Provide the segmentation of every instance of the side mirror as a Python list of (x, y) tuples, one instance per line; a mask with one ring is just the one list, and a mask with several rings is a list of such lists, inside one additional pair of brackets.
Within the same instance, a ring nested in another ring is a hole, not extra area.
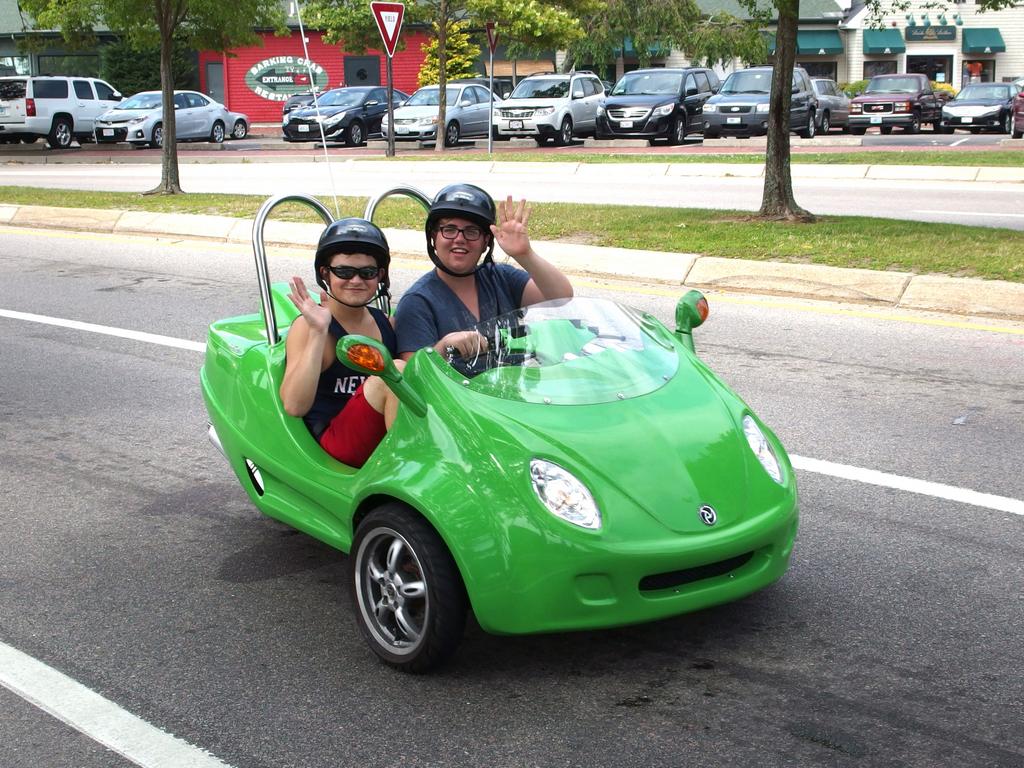
[(508, 99), (511, 94), (510, 90), (502, 93), (502, 98), (504, 99)]
[(350, 367), (365, 374), (380, 376), (399, 399), (401, 403), (418, 416), (425, 416), (426, 406), (422, 398), (406, 381), (395, 365), (390, 353), (385, 346), (378, 341), (359, 335), (347, 335), (340, 339), (336, 348), (337, 357)]
[(791, 93), (795, 94), (799, 93), (800, 89), (799, 86), (794, 85), (792, 88)]
[(471, 106), (476, 102), (474, 102), (469, 99), (463, 99), (460, 103), (459, 101), (459, 106), (466, 107)]
[(709, 313), (709, 307), (706, 299), (700, 291), (690, 290), (678, 301), (675, 314), (676, 318), (676, 333), (691, 352), (695, 352), (692, 336), (692, 330), (702, 324), (706, 319)]
[(696, 96), (698, 93), (698, 89), (694, 87), (686, 88), (685, 97)]
[(120, 101), (124, 100), (124, 96), (119, 92), (115, 90), (112, 94), (112, 99), (115, 100)]
[(177, 110), (182, 108), (182, 105), (175, 103), (174, 105), (174, 109)]
[(364, 107), (369, 107), (379, 105), (377, 104), (381, 103), (376, 100), (367, 100), (369, 101), (365, 102)]

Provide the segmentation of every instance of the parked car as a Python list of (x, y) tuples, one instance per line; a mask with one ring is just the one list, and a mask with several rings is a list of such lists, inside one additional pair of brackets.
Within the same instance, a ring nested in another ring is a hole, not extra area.
[(941, 130), (943, 101), (936, 94), (926, 75), (906, 73), (875, 76), (870, 79), (863, 93), (850, 101), (850, 127), (852, 134), (863, 135), (868, 127), (877, 126), (884, 135), (890, 133), (896, 126), (909, 133), (918, 133), (924, 123), (929, 123), (936, 131)]
[[(100, 143), (128, 142), (134, 146), (162, 147), (163, 135), (162, 95), (160, 91), (147, 91), (136, 94), (100, 116), (95, 124), (95, 140)], [(248, 131), (248, 117), (244, 114), (230, 111), (223, 105), (196, 91), (175, 91), (174, 96), (176, 136), (179, 141), (199, 140), (220, 143), (227, 137), (244, 138)]]
[(957, 96), (942, 107), (942, 117), (941, 128), (944, 133), (951, 133), (958, 129), (963, 129), (976, 133), (982, 130), (993, 130), (1008, 134), (1012, 132), (1014, 103), (1020, 90), (1012, 83), (977, 83), (964, 86)]
[(394, 423), (362, 468), (348, 467), (328, 457), (301, 419), (285, 414), (278, 391), (284, 370), (284, 336), (298, 314), (283, 283), (271, 285), (260, 232), (276, 202), (264, 205), (253, 228), (262, 311), (218, 321), (210, 325), (200, 383), (209, 418), (209, 433), (253, 505), (265, 514), (347, 553), (353, 617), (369, 647), (383, 662), (408, 672), (425, 672), (457, 650), (470, 609), (479, 628), (498, 635), (591, 630), (662, 619), (741, 599), (779, 580), (787, 569), (799, 525), (795, 474), (779, 438), (695, 355), (691, 331), (707, 317), (707, 303), (698, 291), (690, 291), (677, 303), (674, 331), (649, 314), (605, 299), (579, 297), (536, 304), (484, 322), (476, 329), (492, 342), (486, 353), (472, 360), (420, 348), (399, 372), (383, 344), (362, 336), (344, 336), (337, 357), (359, 373), (380, 375), (402, 402)]
[(121, 101), (122, 95), (105, 81), (96, 78), (52, 76), (9, 76), (0, 78), (0, 138), (32, 142), (44, 136), (50, 148), (68, 149), (74, 140), (87, 141), (92, 140), (94, 124), (97, 117)]
[[(704, 106), (704, 139), (714, 139), (726, 134), (744, 137), (763, 135), (767, 133), (770, 94), (773, 74), (773, 67), (763, 66), (736, 71), (728, 76), (717, 94), (708, 99)], [(790, 129), (803, 138), (814, 138), (817, 127), (817, 98), (808, 74), (803, 68), (795, 66), (792, 79), (792, 98), (790, 112)]]
[[(285, 141), (321, 141), (321, 124), (323, 129), (323, 139), (335, 142), (342, 141), (349, 146), (363, 146), (368, 138), (381, 136), (381, 119), (387, 115), (387, 88), (380, 86), (354, 86), (329, 90), (320, 97), (317, 104), (298, 108), (285, 115), (282, 130)], [(399, 106), (408, 99), (408, 94), (394, 89), (393, 94), (394, 105)]]
[[(512, 76), (494, 76), (494, 89), (495, 95), (499, 96), (503, 99), (506, 99), (514, 88), (514, 82)], [(446, 81), (451, 85), (456, 84), (474, 84), (481, 85), (486, 88), (490, 88), (490, 78), (483, 76), (474, 77), (460, 78)]]
[(646, 139), (652, 144), (660, 138), (674, 145), (682, 144), (686, 134), (703, 132), (703, 105), (719, 87), (719, 81), (713, 70), (704, 68), (660, 68), (636, 70), (626, 73), (615, 85), (597, 110), (597, 139), (627, 138)]
[(1024, 85), (1015, 97), (1013, 112), (1011, 118), (1011, 138), (1018, 139), (1024, 137)]
[[(446, 125), (443, 132), (444, 146), (454, 146), (462, 139), (487, 137), (490, 130), (491, 92), (481, 84), (446, 84)], [(437, 84), (420, 88), (399, 108), (394, 110), (394, 136), (396, 141), (409, 141), (432, 142), (437, 140), (440, 90)], [(390, 132), (386, 114), (381, 125), (382, 134), (386, 139)], [(496, 103), (501, 103), (499, 97), (494, 96)]]
[(521, 80), (504, 104), (496, 111), (495, 128), (499, 137), (531, 137), (541, 146), (552, 140), (561, 147), (569, 144), (574, 137), (595, 136), (597, 129), (597, 111), (605, 96), (604, 84), (593, 72), (579, 70), (571, 73), (531, 75)]
[(834, 80), (823, 78), (813, 78), (812, 83), (818, 103), (816, 115), (817, 119), (817, 131), (822, 134), (826, 134), (834, 127), (842, 128), (845, 133), (849, 127), (849, 113), (850, 99), (839, 87)]
[(283, 124), (287, 120), (287, 116), (294, 110), (308, 106), (312, 104), (314, 100), (314, 96), (313, 92), (306, 92), (292, 95), (283, 103), (282, 110), (282, 120)]

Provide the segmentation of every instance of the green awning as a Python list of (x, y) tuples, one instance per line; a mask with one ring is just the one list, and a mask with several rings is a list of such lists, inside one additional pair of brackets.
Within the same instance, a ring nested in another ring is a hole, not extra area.
[(797, 32), (797, 54), (802, 55), (828, 55), (843, 54), (844, 46), (838, 31), (833, 29), (831, 30), (813, 30)]
[[(821, 30), (797, 31), (797, 55), (832, 55), (844, 53), (844, 47), (838, 30)], [(776, 33), (761, 31), (767, 45), (769, 55), (774, 55), (776, 50)]]
[[(625, 57), (634, 57), (638, 55), (631, 38), (624, 38), (624, 48), (619, 48), (615, 49), (615, 56), (623, 55)], [(666, 48), (659, 43), (655, 43), (648, 46), (648, 54), (653, 57), (667, 57), (671, 52), (670, 48)]]
[(892, 54), (905, 53), (906, 47), (903, 37), (898, 29), (870, 29), (863, 32), (863, 54)]
[(998, 28), (964, 28), (962, 51), (966, 53), (1000, 53), (1006, 51), (1005, 43)]

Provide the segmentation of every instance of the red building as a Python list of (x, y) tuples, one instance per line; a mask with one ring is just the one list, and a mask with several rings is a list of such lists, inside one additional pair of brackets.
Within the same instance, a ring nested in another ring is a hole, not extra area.
[[(278, 37), (269, 32), (261, 34), (262, 45), (238, 48), (226, 54), (204, 51), (200, 52), (200, 89), (233, 110), (246, 113), (252, 123), (280, 122), (283, 102), (291, 95), (309, 91), (313, 82), (319, 91), (346, 85), (386, 85), (386, 53), (382, 50), (370, 50), (363, 54), (347, 54), (340, 46), (324, 44), (319, 32), (307, 31), (309, 59), (307, 63), (299, 31), (294, 29), (289, 37)], [(422, 31), (403, 29), (400, 40), (406, 47), (396, 52), (392, 62), (394, 88), (410, 94), (418, 88), (417, 77), (425, 56), (421, 49), (428, 38)]]

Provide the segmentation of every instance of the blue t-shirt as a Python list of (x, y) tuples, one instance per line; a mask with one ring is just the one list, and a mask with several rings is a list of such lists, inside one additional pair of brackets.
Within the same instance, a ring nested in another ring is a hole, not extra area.
[[(318, 440), (331, 421), (344, 407), (368, 376), (345, 365), (335, 356), (332, 363), (320, 376), (313, 405), (304, 417), (304, 421), (314, 436)], [(396, 336), (387, 315), (379, 309), (368, 307), (369, 310), (379, 329), (382, 342), (392, 355), (396, 355)], [(328, 332), (335, 342), (349, 334), (333, 316)]]
[(475, 275), (478, 298), (479, 321), (440, 278), (435, 269), (422, 276), (400, 299), (395, 314), (395, 326), (398, 342), (398, 353), (403, 354), (436, 344), (439, 339), (452, 332), (466, 330), (478, 324), (521, 307), (523, 292), (531, 276), (525, 271), (507, 264), (490, 263), (478, 270)]

